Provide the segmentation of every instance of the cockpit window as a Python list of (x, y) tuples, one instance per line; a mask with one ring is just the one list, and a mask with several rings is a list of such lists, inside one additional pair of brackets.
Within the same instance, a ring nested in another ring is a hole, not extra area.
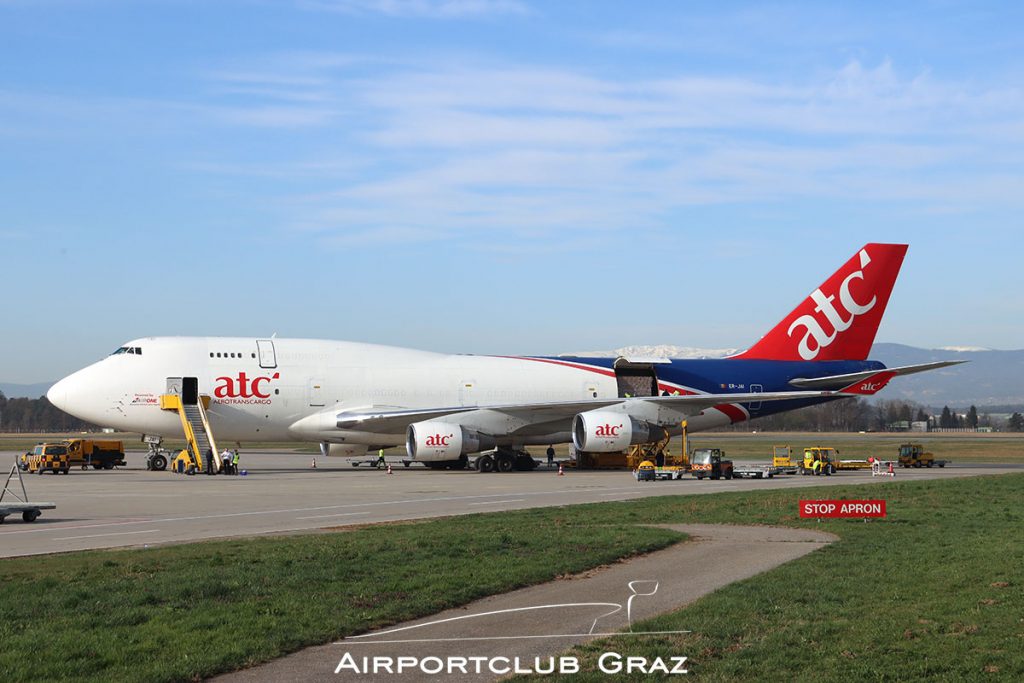
[(142, 351), (141, 347), (120, 347), (114, 352), (110, 355), (130, 354), (137, 355), (141, 355)]
[(128, 352), (128, 347), (120, 347), (114, 352), (110, 355), (118, 355), (123, 354)]

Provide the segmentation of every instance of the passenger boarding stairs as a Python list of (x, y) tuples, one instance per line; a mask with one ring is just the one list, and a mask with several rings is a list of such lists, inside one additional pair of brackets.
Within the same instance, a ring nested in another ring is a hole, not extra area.
[(206, 452), (212, 451), (214, 473), (222, 471), (222, 462), (206, 410), (210, 400), (209, 396), (199, 396), (196, 403), (186, 403), (180, 394), (167, 394), (161, 396), (161, 409), (175, 411), (179, 415), (187, 444), (187, 459), (197, 472), (207, 471)]

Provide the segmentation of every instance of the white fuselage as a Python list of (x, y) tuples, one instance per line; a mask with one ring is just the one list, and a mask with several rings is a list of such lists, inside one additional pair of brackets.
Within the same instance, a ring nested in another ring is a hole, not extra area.
[[(614, 372), (555, 360), (444, 354), (378, 345), (322, 340), (286, 339), (155, 337), (127, 342), (124, 349), (62, 380), (47, 394), (54, 404), (79, 417), (102, 426), (160, 436), (180, 436), (182, 432), (178, 414), (161, 409), (159, 397), (184, 376), (197, 378), (199, 394), (209, 395), (211, 424), (219, 439), (226, 441), (279, 440), (328, 441), (353, 444), (396, 445), (405, 442), (404, 428), (392, 434), (339, 432), (332, 423), (337, 413), (379, 410), (499, 405), (615, 398), (618, 391)], [(569, 441), (567, 426), (555, 432), (533, 434), (529, 442)], [(324, 436), (309, 431), (311, 416), (323, 416)], [(713, 411), (709, 418), (725, 424), (729, 421)], [(303, 420), (305, 429), (293, 428)]]

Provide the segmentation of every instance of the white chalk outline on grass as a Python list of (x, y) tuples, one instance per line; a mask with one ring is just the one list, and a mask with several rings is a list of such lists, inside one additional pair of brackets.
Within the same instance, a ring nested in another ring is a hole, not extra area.
[[(632, 603), (634, 598), (652, 596), (657, 593), (661, 582), (650, 580), (634, 580), (627, 583), (631, 594), (625, 606), (629, 630), (624, 632), (605, 633), (595, 632), (598, 623), (601, 619), (621, 612), (624, 606), (620, 603), (600, 602), (565, 603), (512, 608), (468, 615), (464, 615), (349, 637), (334, 644), (350, 644), (357, 640), (366, 639), (442, 624), (483, 617), (536, 610), (575, 607), (614, 607), (614, 609), (595, 618), (588, 633), (568, 634), (515, 635), (505, 636), (386, 640), (362, 640), (363, 643), (400, 643), (468, 641), (578, 637), (598, 637), (622, 635), (653, 635), (690, 633), (692, 631), (655, 631), (633, 632), (632, 627)], [(639, 592), (635, 584), (653, 584), (653, 588), (648, 592)]]

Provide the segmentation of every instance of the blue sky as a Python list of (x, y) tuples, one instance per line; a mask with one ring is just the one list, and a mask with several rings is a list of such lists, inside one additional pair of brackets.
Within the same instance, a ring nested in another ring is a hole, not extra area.
[(27, 383), (58, 378), (135, 337), (154, 335), (270, 335), (351, 339), (450, 351), (557, 354), (642, 343), (737, 348), (753, 342), (866, 241), (906, 241), (912, 246), (878, 340), (925, 346), (1023, 347), (1024, 73), (1024, 6), (1017, 3), (853, 3), (531, 2), (524, 0), (153, 0), (0, 0), (0, 250), (5, 279), (0, 380)]

